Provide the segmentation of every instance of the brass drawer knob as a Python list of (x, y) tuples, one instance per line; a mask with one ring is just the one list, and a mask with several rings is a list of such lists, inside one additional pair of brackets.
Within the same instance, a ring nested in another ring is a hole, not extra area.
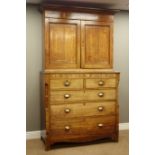
[(65, 126), (65, 131), (69, 131), (70, 130), (70, 126)]
[(68, 87), (68, 85), (69, 87), (71, 83), (67, 80), (64, 82), (64, 86)]
[(66, 113), (70, 113), (71, 109), (67, 108), (63, 111)]
[(104, 84), (104, 80), (103, 82), (102, 80), (98, 82), (99, 87), (100, 86), (103, 86)]
[(99, 106), (98, 109), (98, 111), (103, 111), (104, 107), (103, 109), (103, 106)]
[(72, 96), (69, 94), (65, 94), (64, 97), (66, 99), (70, 98)]
[(99, 123), (98, 126), (100, 128), (102, 128), (104, 125), (101, 123)]
[(99, 98), (100, 97), (103, 97), (105, 95), (103, 94), (105, 93), (102, 92), (98, 93)]

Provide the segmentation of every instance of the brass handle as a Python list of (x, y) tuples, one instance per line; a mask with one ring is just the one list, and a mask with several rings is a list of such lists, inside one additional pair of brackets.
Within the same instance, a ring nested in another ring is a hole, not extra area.
[(102, 92), (98, 93), (99, 98), (100, 97), (103, 97), (105, 95), (103, 94), (105, 93)]
[(103, 86), (104, 84), (104, 80), (103, 82), (102, 80), (98, 82), (99, 87), (100, 86)]
[(98, 111), (103, 111), (104, 107), (103, 109), (103, 106), (99, 106), (98, 109)]
[(63, 111), (65, 111), (65, 113), (68, 113), (72, 110), (68, 108), (67, 108)]
[(66, 99), (70, 98), (72, 96), (69, 94), (65, 94), (64, 97)]
[(69, 87), (71, 83), (67, 80), (64, 82), (64, 86), (68, 87), (68, 85)]
[(99, 122), (98, 127), (100, 127), (100, 128), (104, 126), (101, 122), (100, 124)]
[(65, 126), (65, 130), (68, 131), (70, 130), (70, 126)]

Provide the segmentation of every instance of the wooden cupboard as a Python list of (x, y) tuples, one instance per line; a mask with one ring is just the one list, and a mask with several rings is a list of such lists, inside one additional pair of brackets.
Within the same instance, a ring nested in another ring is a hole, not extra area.
[[(112, 68), (112, 32), (113, 30), (111, 22), (97, 21), (89, 20), (89, 21), (81, 19), (64, 19), (61, 17), (56, 19), (51, 17), (45, 16), (45, 69), (64, 68), (64, 69), (75, 68), (84, 68), (82, 69), (90, 68), (94, 68), (107, 69)], [(52, 17), (52, 11), (51, 14)], [(76, 14), (79, 15), (79, 13)], [(108, 14), (107, 17), (108, 19)]]
[(118, 141), (118, 132), (119, 112), (118, 95), (119, 73), (112, 70), (113, 64), (113, 12), (108, 11), (85, 9), (68, 9), (61, 7), (54, 7), (50, 6), (43, 9), (44, 28), (44, 37), (45, 35), (44, 44), (44, 69), (42, 73), (43, 81), (43, 91), (45, 119), (44, 121), (45, 125), (46, 133), (44, 137), (46, 151), (50, 148), (52, 144), (60, 142), (85, 142), (105, 138), (110, 138), (114, 141)]

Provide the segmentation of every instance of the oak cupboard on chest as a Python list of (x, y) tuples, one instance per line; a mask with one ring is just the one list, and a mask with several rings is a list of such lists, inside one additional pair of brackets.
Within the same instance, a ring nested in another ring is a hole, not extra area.
[(43, 11), (44, 27), (44, 37), (45, 35), (44, 44), (44, 69), (42, 73), (43, 81), (43, 95), (44, 101), (45, 125), (46, 133), (44, 137), (46, 151), (50, 148), (52, 144), (60, 142), (86, 142), (100, 139), (109, 138), (114, 141), (118, 141), (118, 126), (119, 120), (118, 99), (118, 95), (119, 73), (112, 70), (113, 66), (113, 13), (109, 11), (86, 9), (80, 9), (74, 8), (67, 9), (64, 7), (48, 6), (50, 7), (44, 7)]

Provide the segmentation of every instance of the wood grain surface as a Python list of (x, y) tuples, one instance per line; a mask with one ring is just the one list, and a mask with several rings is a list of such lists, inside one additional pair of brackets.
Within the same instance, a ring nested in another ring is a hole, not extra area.
[(57, 9), (49, 5), (49, 9), (43, 11), (44, 37), (44, 69), (42, 73), (44, 86), (43, 87), (45, 122), (46, 135), (44, 136), (46, 150), (50, 149), (51, 145), (58, 142), (85, 142), (109, 137), (114, 141), (118, 141), (119, 106), (118, 101), (118, 86), (120, 73), (113, 71), (113, 13), (109, 11), (93, 10), (89, 9), (85, 10), (63, 9)]

